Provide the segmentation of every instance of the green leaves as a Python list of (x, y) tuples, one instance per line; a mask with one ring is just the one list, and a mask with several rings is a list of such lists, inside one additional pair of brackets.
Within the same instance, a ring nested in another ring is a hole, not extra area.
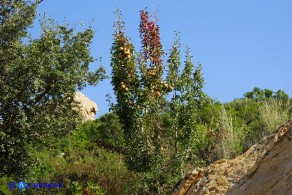
[[(49, 137), (54, 136), (63, 136), (77, 128), (80, 123), (80, 115), (78, 111), (71, 109), (77, 104), (72, 100), (76, 89), (81, 89), (85, 87), (87, 83), (94, 85), (104, 78), (104, 69), (101, 67), (94, 72), (89, 71), (89, 66), (94, 60), (89, 51), (89, 45), (93, 36), (93, 31), (89, 28), (79, 32), (65, 25), (60, 26), (51, 19), (44, 18), (42, 22), (42, 32), (39, 39), (32, 39), (26, 34), (26, 30), (34, 19), (36, 10), (36, 4), (30, 4), (25, 1), (15, 1), (11, 0), (5, 2), (0, 13), (0, 92), (0, 128), (1, 132), (0, 141), (0, 163), (4, 168), (0, 167), (0, 176), (4, 174), (21, 174), (25, 172), (25, 164), (29, 158), (27, 152), (23, 150), (24, 146), (28, 143), (35, 144), (43, 144), (50, 145)], [(24, 164), (14, 163), (21, 160)]]
[[(173, 45), (167, 62), (168, 67), (166, 79), (164, 80), (164, 71), (166, 66), (163, 62), (161, 57), (163, 56), (162, 45), (160, 41), (159, 28), (155, 20), (150, 21), (148, 12), (143, 10), (140, 13), (140, 36), (142, 44), (141, 52), (135, 52), (134, 47), (124, 33), (124, 22), (121, 21), (121, 15), (118, 11), (118, 21), (115, 22), (115, 31), (113, 44), (111, 49), (112, 83), (116, 98), (116, 103), (114, 109), (123, 124), (123, 129), (125, 140), (129, 153), (126, 157), (126, 161), (129, 169), (145, 174), (145, 189), (149, 189), (153, 193), (158, 193), (164, 188), (170, 187), (168, 181), (173, 181), (173, 177), (178, 177), (186, 168), (182, 166), (191, 161), (192, 151), (194, 147), (194, 138), (197, 134), (197, 125), (198, 118), (196, 113), (201, 106), (204, 96), (202, 89), (204, 81), (202, 77), (200, 64), (193, 72), (194, 68), (189, 49), (186, 53), (186, 57), (185, 66), (181, 75), (179, 72), (181, 63), (180, 50), (180, 39), (178, 35)], [(165, 118), (167, 112), (171, 118), (167, 122)], [(169, 94), (172, 95), (170, 103), (166, 100)], [(131, 59), (136, 58), (136, 61)]]

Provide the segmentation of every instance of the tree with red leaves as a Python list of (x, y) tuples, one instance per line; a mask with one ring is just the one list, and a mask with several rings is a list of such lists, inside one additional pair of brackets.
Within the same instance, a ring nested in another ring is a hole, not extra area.
[[(126, 161), (129, 169), (144, 174), (144, 190), (156, 194), (161, 191), (169, 191), (173, 183), (175, 177), (179, 177), (186, 159), (189, 155), (190, 148), (188, 144), (192, 139), (190, 138), (193, 133), (194, 129), (186, 127), (182, 124), (194, 124), (195, 120), (190, 113), (196, 112), (195, 107), (196, 102), (190, 100), (188, 104), (184, 105), (188, 100), (193, 98), (195, 93), (193, 89), (196, 83), (193, 77), (192, 70), (191, 55), (187, 53), (186, 67), (183, 75), (179, 75), (180, 55), (180, 47), (179, 39), (176, 40), (171, 50), (171, 54), (167, 61), (169, 70), (166, 79), (163, 79), (164, 71), (166, 66), (163, 61), (164, 51), (163, 51), (160, 37), (159, 26), (156, 19), (151, 19), (148, 12), (145, 9), (140, 12), (140, 22), (139, 29), (142, 46), (141, 52), (135, 52), (134, 47), (125, 34), (124, 23), (121, 19), (121, 12), (117, 11), (117, 19), (115, 23), (115, 28), (114, 41), (111, 50), (112, 82), (116, 97), (116, 103), (112, 108), (118, 115), (123, 125), (125, 142), (126, 142), (128, 154), (126, 156)], [(166, 109), (170, 109), (174, 119), (168, 125), (168, 129), (164, 123), (164, 114)], [(174, 90), (177, 92), (171, 102), (167, 102), (167, 95)], [(168, 107), (168, 105), (179, 106), (175, 109)], [(194, 108), (194, 110), (187, 111), (187, 107)], [(199, 88), (194, 90), (201, 91), (201, 84)], [(192, 116), (191, 122), (189, 116)]]
[(164, 53), (162, 49), (162, 45), (160, 39), (159, 27), (155, 21), (154, 20), (150, 21), (149, 20), (149, 14), (146, 10), (141, 10), (140, 13), (140, 29), (139, 27), (141, 41), (143, 48), (144, 59), (150, 59), (150, 66), (156, 66), (158, 67), (162, 65), (162, 61), (161, 57), (162, 57)]

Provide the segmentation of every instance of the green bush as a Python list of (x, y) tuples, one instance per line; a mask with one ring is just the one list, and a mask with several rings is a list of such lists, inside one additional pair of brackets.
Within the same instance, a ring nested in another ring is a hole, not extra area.
[(0, 179), (0, 194), (3, 195), (1, 194), (6, 195), (10, 195), (14, 194), (11, 192), (13, 191), (8, 188), (8, 183), (10, 182), (14, 182), (16, 181), (12, 178), (10, 178), (6, 176), (2, 177)]

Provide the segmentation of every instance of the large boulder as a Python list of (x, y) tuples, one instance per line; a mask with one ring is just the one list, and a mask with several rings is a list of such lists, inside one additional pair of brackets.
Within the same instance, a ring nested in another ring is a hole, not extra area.
[(271, 136), (265, 137), (257, 144), (251, 147), (248, 151), (236, 158), (231, 160), (220, 160), (205, 168), (197, 169), (185, 176), (173, 191), (173, 195), (206, 194), (223, 194), (248, 195), (252, 194), (256, 195), (261, 194), (292, 194), (292, 120), (289, 120), (274, 133)]
[(80, 92), (76, 92), (74, 98), (74, 99), (79, 105), (82, 113), (83, 119), (83, 121), (94, 120), (95, 120), (96, 114), (96, 113), (98, 110), (97, 104), (93, 101), (88, 98), (87, 96)]

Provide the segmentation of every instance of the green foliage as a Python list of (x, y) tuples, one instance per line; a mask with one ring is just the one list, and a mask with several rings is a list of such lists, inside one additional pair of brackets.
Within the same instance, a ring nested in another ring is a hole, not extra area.
[(92, 141), (93, 141), (100, 138), (100, 132), (97, 130), (101, 124), (101, 122), (100, 121), (96, 119), (97, 120), (92, 121), (90, 120), (83, 123), (81, 128), (83, 132), (85, 132), (87, 135), (89, 140)]
[[(117, 102), (111, 106), (113, 112), (106, 114), (94, 121), (88, 121), (81, 125), (78, 109), (71, 109), (79, 106), (72, 100), (76, 89), (82, 89), (87, 83), (95, 84), (104, 77), (102, 67), (95, 72), (89, 72), (89, 64), (94, 61), (88, 48), (93, 36), (92, 28), (86, 28), (80, 33), (65, 25), (58, 25), (51, 19), (42, 19), (42, 33), (38, 39), (31, 39), (27, 31), (35, 17), (37, 4), (29, 1), (7, 0), (2, 3), (0, 13), (0, 163), (0, 193), (12, 194), (7, 187), (7, 182), (25, 179), (30, 182), (51, 181), (64, 183), (63, 189), (54, 190), (26, 190), (25, 194), (166, 194), (171, 192), (175, 183), (187, 172), (222, 158), (232, 158), (240, 154), (263, 137), (271, 133), (281, 124), (292, 116), (291, 98), (282, 90), (274, 91), (256, 87), (250, 92), (245, 93), (243, 98), (222, 104), (208, 97), (203, 91), (204, 82), (201, 65), (194, 66), (190, 50), (186, 50), (184, 63), (181, 62), (180, 38), (178, 33), (165, 63), (163, 60), (165, 55), (160, 38), (159, 26), (155, 17), (151, 18), (146, 10), (140, 11), (140, 35), (142, 47), (139, 53), (126, 35), (120, 11), (116, 11), (115, 33), (111, 50), (112, 84)], [(15, 194), (23, 194), (19, 190)]]
[[(126, 145), (128, 153), (125, 158), (129, 169), (139, 172), (144, 176), (144, 186), (145, 190), (154, 193), (169, 192), (174, 181), (180, 177), (186, 170), (185, 165), (191, 162), (195, 157), (193, 148), (202, 148), (207, 147), (205, 142), (209, 143), (205, 130), (208, 129), (197, 125), (198, 118), (197, 111), (203, 107), (203, 100), (206, 96), (202, 91), (204, 81), (202, 77), (201, 68), (200, 64), (194, 71), (190, 51), (187, 49), (186, 56), (185, 67), (181, 74), (179, 73), (180, 63), (180, 45), (178, 35), (171, 50), (168, 62), (167, 78), (163, 80), (164, 71), (167, 66), (163, 62), (162, 57), (164, 54), (160, 40), (159, 27), (156, 20), (150, 20), (148, 11), (142, 10), (140, 13), (140, 35), (142, 46), (141, 52), (137, 52), (135, 57), (134, 47), (124, 33), (124, 22), (121, 21), (121, 15), (118, 10), (113, 44), (111, 49), (112, 83), (116, 98), (116, 103), (112, 107), (119, 117), (121, 121)], [(195, 141), (197, 134), (207, 139), (199, 143)], [(172, 95), (171, 102), (166, 101), (168, 94)], [(171, 118), (167, 120), (167, 115)], [(163, 123), (167, 121), (167, 125)]]
[[(259, 88), (254, 88), (253, 92), (245, 93), (245, 99), (235, 99), (234, 101), (225, 104), (220, 113), (217, 123), (217, 128), (222, 136), (220, 140), (220, 144), (216, 147), (217, 159), (224, 158), (232, 158), (240, 154), (256, 143), (260, 141), (263, 137), (272, 133), (282, 124), (289, 119), (289, 112), (291, 109), (291, 103), (286, 93), (280, 90), (275, 93), (271, 90), (267, 89), (263, 90)], [(249, 97), (249, 93), (254, 95)]]
[(94, 146), (92, 145), (97, 145), (106, 149), (109, 151), (114, 151), (123, 154), (127, 153), (123, 132), (122, 125), (118, 117), (115, 113), (107, 113), (98, 119), (94, 121), (88, 121), (82, 125), (82, 127), (81, 131), (87, 136), (86, 139), (91, 143), (87, 144), (87, 148), (89, 149)]
[[(139, 171), (145, 171), (150, 167), (151, 156), (159, 155), (160, 147), (158, 141), (160, 132), (156, 128), (159, 123), (159, 105), (163, 100), (162, 95), (163, 93), (161, 85), (162, 64), (157, 53), (153, 54), (152, 50), (161, 50), (159, 39), (159, 34), (158, 27), (153, 23), (150, 24), (147, 13), (141, 12), (141, 21), (140, 28), (142, 41), (145, 47), (143, 47), (144, 57), (141, 56), (138, 60), (140, 64), (140, 80), (134, 59), (134, 48), (127, 37), (126, 37), (122, 27), (118, 25), (114, 25), (116, 26), (113, 45), (111, 50), (112, 56), (111, 66), (113, 67), (112, 72), (112, 84), (116, 95), (117, 103), (113, 108), (119, 117), (123, 126), (125, 141), (128, 148), (131, 153), (127, 160), (131, 169)], [(145, 37), (154, 36), (157, 40), (154, 45)], [(155, 34), (148, 34), (148, 28), (155, 28)], [(147, 61), (145, 57), (150, 55), (152, 60), (149, 61), (149, 68), (147, 68)], [(121, 24), (120, 17), (120, 13), (118, 13), (119, 21), (115, 24)]]
[(4, 176), (0, 178), (0, 194), (8, 195), (12, 195), (13, 194), (12, 192), (8, 187), (8, 183), (10, 182), (14, 182), (14, 179), (12, 178), (6, 177), (8, 176)]
[[(105, 138), (105, 135), (109, 135), (109, 132), (120, 131), (121, 125), (117, 117), (114, 113), (108, 113), (94, 121), (89, 121), (83, 124), (82, 128), (69, 135), (65, 138), (55, 139), (54, 149), (50, 150), (42, 147), (28, 147), (28, 151), (34, 151), (35, 158), (38, 162), (29, 173), (27, 178), (30, 182), (49, 181), (64, 182), (63, 188), (57, 191), (49, 190), (44, 191), (45, 194), (82, 194), (86, 193), (95, 194), (134, 194), (143, 191), (140, 183), (143, 178), (134, 172), (129, 171), (126, 166), (123, 154), (119, 153), (119, 151), (115, 152), (115, 150), (123, 145), (122, 139), (117, 134), (113, 137), (103, 140), (105, 145), (100, 146), (98, 140)], [(116, 137), (121, 142), (113, 142)], [(36, 191), (41, 194), (41, 191)]]
[(72, 182), (72, 192), (70, 192), (74, 195), (92, 194), (101, 195), (105, 194), (105, 192), (99, 187), (101, 186), (91, 183), (87, 183), (87, 185), (84, 189), (78, 182)]
[(87, 135), (84, 131), (80, 130), (78, 132), (77, 130), (74, 134), (75, 140), (75, 147), (82, 149), (87, 149), (89, 144), (88, 136)]
[(207, 132), (203, 125), (198, 125), (198, 117), (199, 109), (203, 108), (203, 103), (205, 95), (202, 91), (204, 81), (201, 72), (201, 65), (199, 65), (193, 73), (193, 65), (191, 59), (190, 51), (187, 49), (186, 56), (185, 66), (181, 74), (178, 73), (179, 63), (175, 66), (174, 63), (177, 63), (177, 59), (180, 59), (179, 50), (178, 37), (171, 50), (170, 59), (168, 60), (170, 69), (168, 75), (168, 80), (173, 80), (177, 82), (174, 85), (174, 92), (169, 104), (170, 108), (170, 116), (172, 119), (170, 122), (170, 129), (173, 134), (168, 139), (173, 140), (174, 150), (172, 156), (172, 158), (176, 159), (174, 175), (182, 175), (185, 173), (187, 165), (191, 162), (193, 163), (198, 162), (203, 159), (198, 159), (198, 155), (199, 151), (206, 150), (207, 146), (203, 145), (210, 142), (208, 139), (201, 140), (197, 137), (202, 136), (201, 138), (208, 138), (204, 136)]
[(287, 94), (282, 90), (278, 90), (273, 97), (278, 100), (283, 102), (285, 104), (289, 103), (289, 98), (288, 94)]
[(24, 149), (26, 144), (47, 143), (50, 137), (63, 136), (77, 128), (80, 123), (78, 110), (71, 107), (77, 106), (73, 100), (73, 96), (76, 88), (81, 89), (85, 86), (87, 82), (91, 84), (97, 84), (98, 80), (103, 78), (104, 69), (100, 68), (95, 72), (89, 72), (89, 64), (94, 61), (89, 51), (89, 45), (93, 36), (93, 32), (90, 28), (86, 29), (82, 32), (75, 33), (73, 29), (65, 25), (56, 25), (52, 19), (44, 19), (42, 23), (42, 31), (39, 39), (31, 39), (27, 32), (27, 30), (35, 17), (36, 8), (37, 4), (32, 4), (27, 1), (21, 1), (12, 0), (4, 2), (1, 6), (0, 21), (1, 21), (0, 32), (0, 128), (0, 149), (0, 176), (5, 174), (22, 176), (30, 163), (30, 154)]
[(125, 146), (124, 137), (123, 133), (122, 126), (118, 117), (115, 113), (109, 113), (100, 117), (99, 120), (101, 124), (100, 125), (97, 129), (97, 131), (99, 134), (98, 140), (102, 140), (107, 143), (114, 146), (124, 147)]
[(273, 92), (275, 91), (269, 89), (265, 89), (263, 90), (258, 87), (256, 87), (250, 92), (246, 92), (244, 95), (244, 97), (252, 99), (256, 101), (259, 101), (273, 99), (277, 99), (285, 102), (286, 104), (289, 99), (289, 96), (282, 90), (278, 90), (277, 92)]
[[(132, 194), (137, 190), (139, 190), (139, 183), (140, 179), (133, 173), (129, 171), (125, 165), (123, 156), (116, 153), (108, 152), (107, 150), (96, 147), (94, 147), (90, 150), (85, 150), (81, 148), (75, 148), (68, 152), (64, 157), (60, 156), (52, 156), (50, 153), (50, 161), (45, 157), (35, 170), (40, 170), (42, 171), (35, 172), (33, 178), (31, 174), (29, 178), (39, 181), (55, 181), (64, 182), (64, 186), (59, 192), (71, 194), (77, 193), (75, 194), (81, 193), (86, 189), (92, 193), (106, 192), (110, 194)], [(41, 153), (39, 157), (43, 156), (45, 155)]]

